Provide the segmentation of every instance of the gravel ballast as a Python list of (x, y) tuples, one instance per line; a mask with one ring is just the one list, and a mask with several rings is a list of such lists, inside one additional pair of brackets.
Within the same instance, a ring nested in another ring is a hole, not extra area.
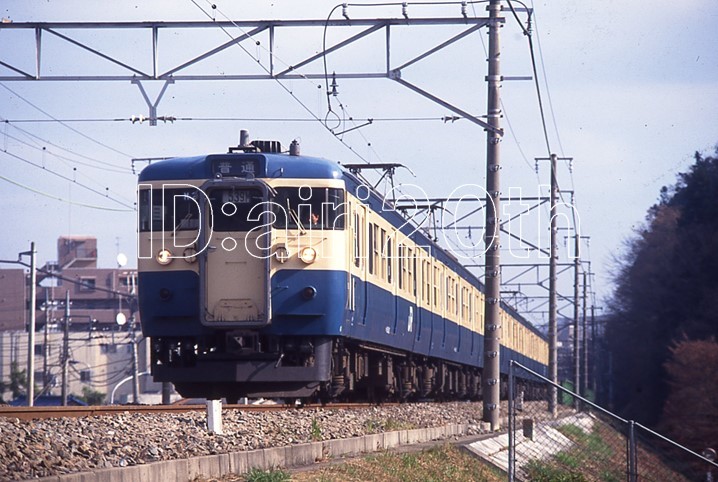
[(127, 412), (113, 416), (47, 419), (29, 421), (0, 417), (0, 480), (19, 480), (114, 467), (122, 467), (165, 460), (242, 451), (325, 440), (352, 437), (388, 431), (442, 426), (452, 423), (461, 423), (470, 425), (470, 434), (479, 434), (482, 411), (481, 403), (454, 402), (441, 404), (427, 403), (355, 409), (339, 409), (323, 408), (259, 412), (236, 410), (223, 410), (223, 435), (209, 434), (206, 427), (206, 412), (189, 412), (169, 414), (144, 414)]

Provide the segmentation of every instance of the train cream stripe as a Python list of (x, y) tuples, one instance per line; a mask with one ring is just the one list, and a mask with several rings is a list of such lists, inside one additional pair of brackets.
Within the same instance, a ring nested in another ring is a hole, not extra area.
[[(392, 269), (391, 284), (381, 268), (370, 274), (367, 268), (370, 256), (376, 253), (375, 245), (369, 246), (369, 231), (375, 225), (379, 230), (381, 241), (381, 233), (397, 233), (397, 229), (376, 212), (348, 192), (347, 199), (351, 208), (351, 215), (349, 219), (351, 233), (355, 232), (357, 219), (362, 224), (359, 231), (361, 251), (360, 267), (355, 266), (353, 249), (348, 252), (352, 260), (350, 267), (350, 273), (365, 282), (369, 282), (384, 289), (408, 302), (475, 332), (483, 334), (484, 328), (483, 310), (484, 296), (480, 291), (427, 252), (407, 236), (400, 234), (400, 242), (417, 257), (416, 269), (413, 270), (413, 279), (409, 279), (410, 289), (399, 289), (398, 277), (404, 275), (398, 269), (401, 264), (407, 264), (398, 260), (399, 249), (396, 240), (392, 243), (392, 253), (396, 258), (385, 266)], [(546, 363), (548, 356), (548, 344), (532, 331), (522, 325), (505, 310), (500, 309), (500, 319), (503, 329), (503, 345), (536, 361)], [(429, 277), (429, 301), (426, 296), (426, 277)], [(468, 295), (468, 306), (464, 306), (465, 300), (464, 295)], [(447, 294), (446, 285), (453, 291)], [(416, 296), (412, 291), (416, 282)], [(373, 241), (377, 240), (377, 234), (373, 234)], [(379, 250), (379, 254), (389, 250)], [(435, 292), (437, 286), (443, 288)], [(468, 294), (463, 288), (468, 289)]]
[[(430, 254), (427, 249), (420, 246), (348, 191), (345, 230), (324, 230), (300, 232), (296, 230), (272, 230), (271, 249), (263, 252), (272, 256), (270, 276), (282, 269), (347, 271), (365, 282), (369, 282), (418, 307), (480, 334), (484, 332), (484, 294)], [(534, 333), (522, 325), (502, 308), (500, 318), (503, 329), (502, 345), (541, 363), (547, 363), (549, 346)], [(344, 180), (271, 178), (262, 180), (272, 187), (345, 187)], [(141, 272), (190, 270), (198, 273), (198, 263), (189, 263), (180, 258), (163, 267), (153, 258), (137, 260)], [(138, 236), (138, 253), (150, 253), (150, 242), (155, 252), (162, 246), (163, 233), (142, 232)], [(139, 187), (159, 189), (168, 184), (201, 187), (207, 180), (193, 180), (155, 181), (141, 183)], [(175, 245), (185, 245), (197, 238), (198, 230), (178, 232), (175, 238), (164, 232), (165, 242), (172, 240)], [(318, 254), (314, 263), (306, 264), (299, 259), (299, 253), (306, 245), (314, 248)], [(273, 255), (280, 246), (288, 250), (289, 257), (283, 264)], [(242, 250), (245, 233), (221, 233), (235, 240)], [(358, 267), (355, 261), (355, 232), (358, 238), (360, 253)], [(351, 275), (348, 280), (348, 293), (353, 294)], [(399, 242), (403, 247), (399, 253)], [(368, 272), (371, 264), (373, 273)], [(392, 243), (385, 243), (391, 237)]]

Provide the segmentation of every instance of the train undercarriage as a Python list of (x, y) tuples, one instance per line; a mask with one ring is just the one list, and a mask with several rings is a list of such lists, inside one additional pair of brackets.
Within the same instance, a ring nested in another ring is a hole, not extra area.
[[(390, 401), (447, 400), (477, 400), (481, 398), (481, 369), (346, 338), (308, 337), (265, 337), (254, 334), (232, 332), (221, 336), (176, 339), (156, 338), (152, 340), (152, 364), (155, 381), (172, 381), (177, 391), (186, 398), (226, 399), (228, 403), (235, 403), (240, 398), (277, 398), (308, 401), (363, 401), (378, 403)], [(532, 386), (528, 383), (522, 388), (527, 399), (535, 397)], [(506, 398), (507, 386), (504, 378), (501, 389), (502, 398)]]

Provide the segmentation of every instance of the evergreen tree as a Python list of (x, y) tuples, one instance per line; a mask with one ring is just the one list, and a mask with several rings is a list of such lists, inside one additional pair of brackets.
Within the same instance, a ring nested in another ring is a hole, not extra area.
[(619, 262), (615, 277), (616, 287), (613, 297), (613, 309), (606, 326), (606, 341), (613, 359), (615, 406), (624, 416), (652, 425), (658, 424), (669, 391), (665, 365), (671, 356), (671, 349), (678, 340), (704, 340), (718, 334), (716, 315), (718, 311), (718, 193), (718, 147), (715, 155), (706, 157), (695, 153), (695, 163), (687, 173), (681, 174), (674, 187), (662, 189), (658, 203), (649, 209), (644, 229), (628, 244), (625, 256)]

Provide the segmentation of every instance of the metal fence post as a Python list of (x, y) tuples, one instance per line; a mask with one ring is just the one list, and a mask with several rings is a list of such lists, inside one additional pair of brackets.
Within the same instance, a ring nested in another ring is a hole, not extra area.
[(635, 423), (632, 419), (630, 422), (629, 420), (628, 452), (627, 456), (628, 472), (628, 482), (637, 482), (637, 455), (636, 450), (635, 427)]
[(509, 366), (508, 389), (508, 441), (509, 445), (508, 460), (508, 478), (509, 482), (513, 482), (515, 479), (515, 407), (514, 395), (515, 371), (514, 361), (510, 359)]

